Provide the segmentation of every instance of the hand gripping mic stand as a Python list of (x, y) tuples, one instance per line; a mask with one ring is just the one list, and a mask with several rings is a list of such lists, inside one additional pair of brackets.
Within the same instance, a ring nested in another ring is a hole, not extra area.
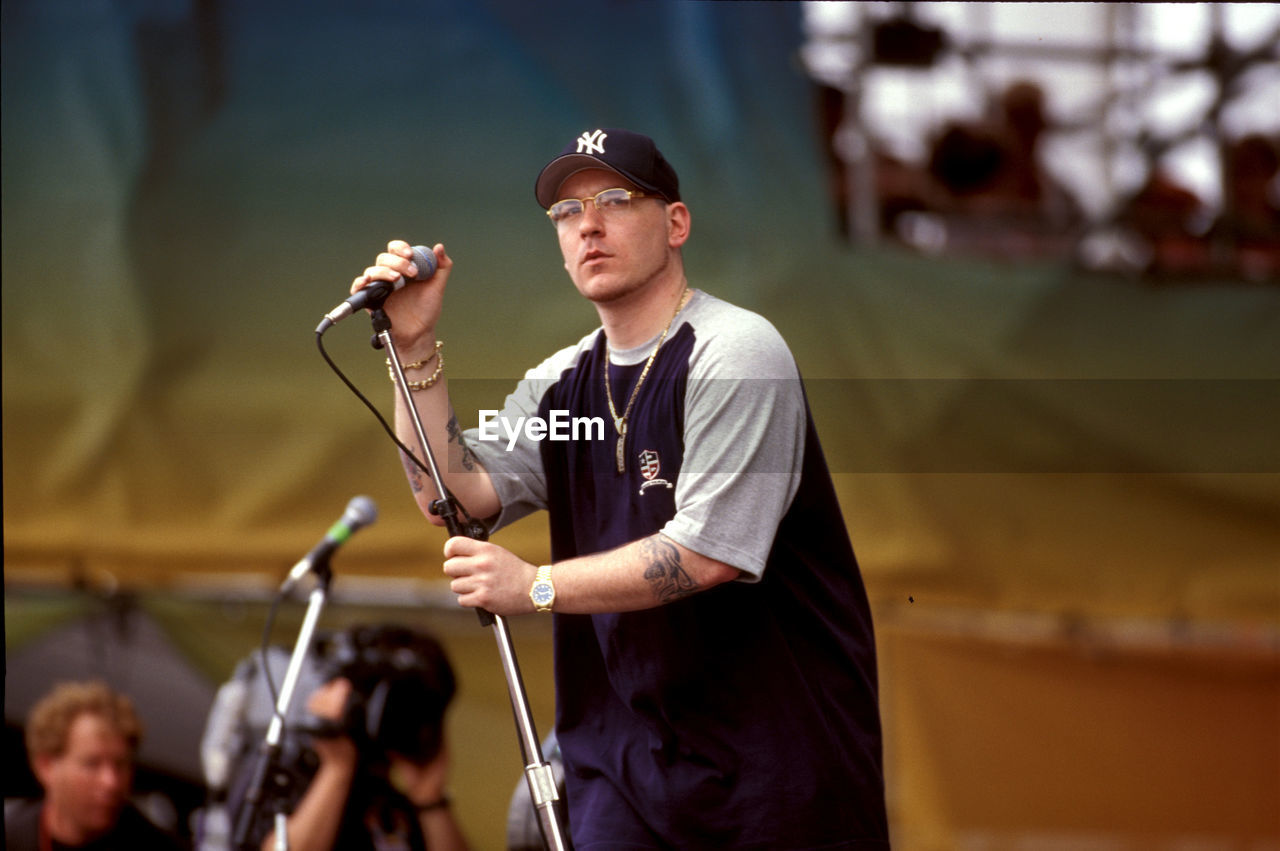
[[(532, 802), (536, 809), (544, 840), (551, 851), (564, 851), (567, 846), (556, 809), (558, 795), (552, 767), (543, 758), (510, 633), (504, 618), (482, 609), (476, 609), (482, 626), (493, 626), (499, 654), (506, 678)], [(399, 395), (410, 418), (425, 462), (438, 496), (430, 506), (431, 512), (441, 517), (450, 535), (485, 540), (488, 534), (482, 525), (468, 517), (465, 525), (458, 519), (459, 503), (445, 487), (416, 408), (413, 403), (400, 360), (392, 342), (390, 321), (380, 304), (371, 308), (372, 323), (375, 334), (373, 346), (384, 350), (390, 363)]]
[[(232, 837), (232, 848), (244, 851), (255, 848), (251, 834), (261, 808), (264, 789), (269, 779), (273, 785), (273, 796), (277, 808), (273, 814), (275, 831), (275, 849), (287, 849), (288, 843), (281, 785), (288, 782), (287, 778), (282, 780), (277, 767), (285, 723), (307, 654), (310, 650), (318, 622), (325, 604), (332, 575), (327, 555), (312, 565), (311, 570), (318, 580), (310, 595), (308, 605), (276, 702), (274, 712), (258, 754), (252, 777), (239, 807)], [(268, 660), (264, 652), (261, 659), (263, 675), (270, 679)]]

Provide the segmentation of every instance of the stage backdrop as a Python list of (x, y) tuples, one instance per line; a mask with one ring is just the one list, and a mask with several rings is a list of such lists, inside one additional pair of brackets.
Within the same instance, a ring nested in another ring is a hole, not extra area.
[[(531, 188), (538, 169), (569, 140), (595, 127), (628, 126), (652, 133), (679, 171), (695, 225), (687, 256), (691, 284), (767, 314), (794, 344), (880, 624), (891, 814), (902, 848), (1005, 847), (1048, 838), (1146, 843), (1279, 841), (1280, 725), (1280, 630), (1280, 292), (1224, 280), (1189, 288), (1092, 279), (1055, 266), (928, 258), (841, 246), (834, 238), (808, 84), (798, 62), (798, 4), (423, 2), (307, 2), (14, 0), (3, 5), (3, 455), (5, 586), (41, 574), (179, 592), (229, 577), (246, 588), (277, 580), (358, 493), (375, 498), (382, 516), (334, 561), (341, 580), (386, 576), (438, 584), (442, 536), (415, 512), (392, 444), (318, 354), (313, 328), (389, 238), (445, 243), (456, 263), (441, 329), (458, 415), (469, 424), (539, 358), (595, 327), (594, 312), (574, 294)], [(332, 329), (323, 343), (351, 380), (389, 416), (391, 387), (362, 315)], [(491, 844), (510, 772), (489, 801), (482, 782), (460, 806), (467, 828)], [(531, 518), (496, 539), (533, 561), (546, 555), (545, 522)]]

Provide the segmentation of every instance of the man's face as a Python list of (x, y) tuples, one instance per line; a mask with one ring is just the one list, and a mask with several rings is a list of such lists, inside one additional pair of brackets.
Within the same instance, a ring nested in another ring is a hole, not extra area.
[(70, 727), (65, 751), (62, 755), (36, 757), (36, 773), (57, 820), (76, 826), (86, 839), (104, 833), (113, 826), (130, 793), (132, 778), (132, 755), (125, 739), (108, 721), (99, 715), (86, 713), (78, 716)]
[[(682, 244), (687, 231), (673, 226), (672, 210), (678, 206), (683, 213), (683, 205), (665, 205), (661, 198), (634, 198), (627, 209), (608, 215), (601, 214), (590, 201), (586, 203), (582, 213), (573, 220), (556, 228), (566, 268), (577, 289), (592, 302), (605, 303), (621, 299), (641, 289), (668, 269), (672, 260), (672, 249)], [(618, 174), (602, 169), (591, 169), (574, 174), (561, 185), (557, 198), (589, 198), (604, 190), (617, 187), (636, 189)]]

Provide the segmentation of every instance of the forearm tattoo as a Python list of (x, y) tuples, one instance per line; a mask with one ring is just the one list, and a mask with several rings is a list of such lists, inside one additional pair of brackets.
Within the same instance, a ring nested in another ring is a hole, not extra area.
[(476, 470), (477, 461), (476, 457), (466, 441), (452, 406), (450, 406), (447, 426), (448, 442), (457, 444), (461, 449), (461, 455), (460, 462), (465, 470), (469, 472)]
[(641, 546), (641, 554), (646, 564), (643, 577), (648, 581), (655, 596), (661, 603), (670, 603), (699, 591), (700, 587), (683, 567), (679, 550), (673, 542), (661, 535), (653, 535), (643, 540)]
[(414, 458), (401, 449), (399, 453), (411, 489), (415, 494), (423, 491), (423, 484), (421, 476), (421, 471)]

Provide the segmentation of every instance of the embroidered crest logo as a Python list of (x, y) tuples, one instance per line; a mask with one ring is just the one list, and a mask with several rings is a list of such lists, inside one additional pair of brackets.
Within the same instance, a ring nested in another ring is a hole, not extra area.
[(605, 149), (603, 143), (607, 136), (600, 128), (591, 133), (584, 132), (577, 141), (577, 153), (596, 154), (603, 154)]
[(639, 489), (639, 493), (643, 494), (647, 488), (658, 486), (672, 489), (673, 485), (668, 481), (657, 477), (661, 467), (659, 455), (656, 451), (645, 449), (639, 455), (639, 469), (645, 481)]
[(645, 450), (640, 453), (639, 459), (640, 461), (640, 470), (643, 476), (647, 480), (651, 480), (656, 476), (660, 469), (660, 460), (656, 451), (650, 450)]

